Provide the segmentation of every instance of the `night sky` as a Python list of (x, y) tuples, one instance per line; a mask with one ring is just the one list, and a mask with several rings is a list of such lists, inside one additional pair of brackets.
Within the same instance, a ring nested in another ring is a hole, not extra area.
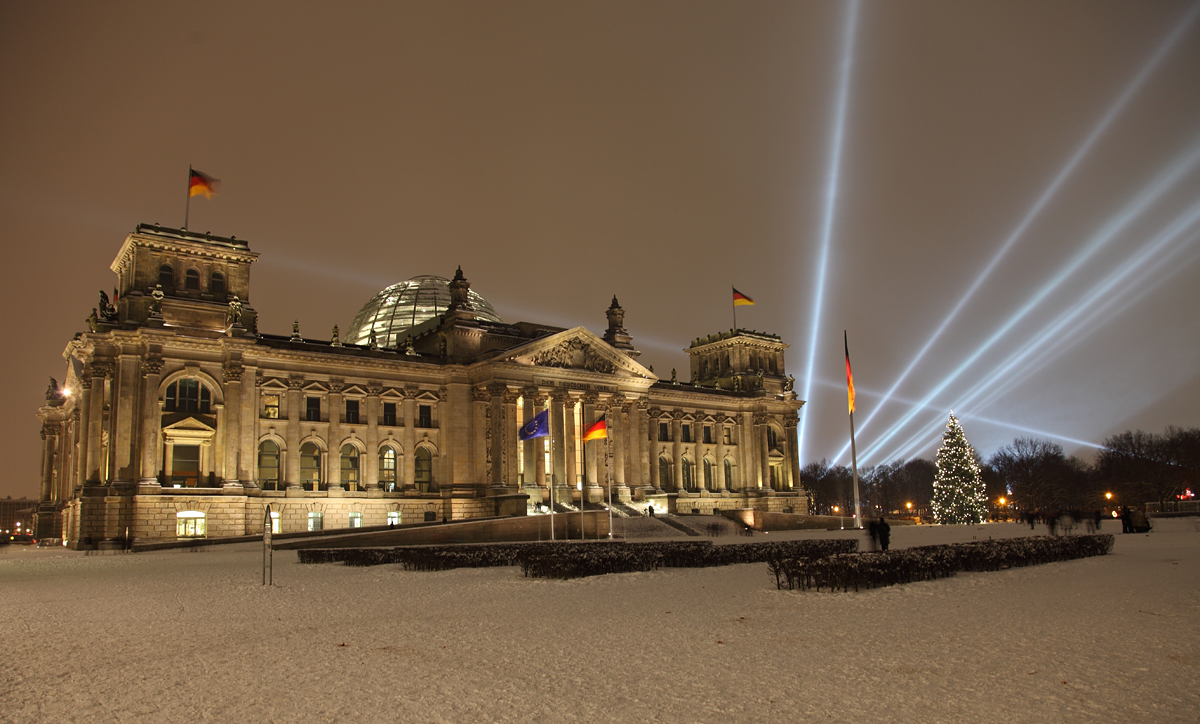
[(251, 276), (261, 331), (327, 338), (336, 322), (344, 331), (363, 302), (389, 284), (420, 274), (452, 275), (457, 265), (504, 318), (604, 330), (604, 310), (617, 294), (642, 361), (666, 378), (676, 366), (685, 381), (690, 340), (732, 327), (731, 285), (758, 302), (738, 309), (738, 326), (781, 334), (804, 406), (802, 464), (823, 458), (849, 463), (842, 330), (848, 330), (856, 385), (859, 464), (933, 454), (951, 408), (984, 457), (1019, 435), (1044, 435), (1085, 458), (1110, 433), (1200, 422), (1200, 4), (1173, 1), (875, 2), (244, 3), (210, 1), (182, 3), (0, 3), (0, 229), (6, 254), (4, 378), (10, 390), (0, 411), (0, 495), (36, 497), (41, 445), (35, 416), (50, 376), (65, 377), (62, 350), (115, 278), (108, 264), (138, 222), (182, 225), (188, 164), (223, 181), (218, 197), (193, 199), (190, 228), (243, 238), (262, 255)]

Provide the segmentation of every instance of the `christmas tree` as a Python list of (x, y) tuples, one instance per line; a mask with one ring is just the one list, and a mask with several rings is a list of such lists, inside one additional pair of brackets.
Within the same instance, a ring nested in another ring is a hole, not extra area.
[(937, 454), (936, 461), (937, 472), (934, 482), (932, 505), (935, 522), (941, 524), (969, 524), (984, 521), (986, 513), (986, 491), (974, 450), (967, 440), (959, 422), (951, 412), (943, 437), (943, 443)]

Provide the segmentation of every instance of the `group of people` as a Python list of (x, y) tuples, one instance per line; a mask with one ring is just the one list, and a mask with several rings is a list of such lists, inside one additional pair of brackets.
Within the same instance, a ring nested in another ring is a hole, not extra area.
[[(1064, 511), (1036, 511), (1025, 513), (1024, 519), (1033, 531), (1039, 523), (1047, 526), (1050, 535), (1057, 535), (1060, 528), (1063, 534), (1070, 535), (1079, 524), (1086, 524), (1087, 533), (1100, 533), (1105, 516), (1102, 511), (1096, 510), (1086, 515), (1077, 508)], [(1122, 533), (1138, 533), (1150, 531), (1150, 527), (1144, 511), (1140, 509), (1131, 509), (1126, 506), (1121, 508), (1119, 516), (1122, 524)]]
[(890, 540), (890, 526), (882, 516), (877, 521), (873, 520), (868, 524), (868, 530), (872, 543), (872, 550), (878, 549), (886, 552), (889, 548)]

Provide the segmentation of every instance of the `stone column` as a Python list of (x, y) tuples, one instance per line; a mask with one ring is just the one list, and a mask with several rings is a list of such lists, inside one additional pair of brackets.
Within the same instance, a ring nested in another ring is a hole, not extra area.
[(502, 486), (504, 478), (503, 462), (504, 448), (504, 396), (508, 388), (502, 383), (492, 382), (487, 388), (488, 409), (486, 434), (487, 446), (487, 458), (489, 462), (487, 483), (492, 486)]
[(56, 453), (58, 445), (60, 425), (44, 421), (41, 432), (43, 444), (42, 464), (39, 491), (39, 503), (52, 502), (53, 494), (52, 488), (53, 484)]
[(649, 470), (649, 484), (652, 491), (658, 493), (665, 492), (665, 487), (669, 482), (660, 479), (659, 468), (659, 459), (661, 455), (661, 444), (658, 440), (658, 425), (662, 410), (656, 407), (647, 409), (647, 423), (648, 433), (646, 437), (647, 443), (647, 458)]
[(290, 377), (288, 381), (287, 404), (288, 415), (286, 437), (287, 448), (285, 481), (287, 489), (297, 490), (301, 489), (300, 482), (300, 430), (302, 422), (303, 402), (302, 388), (304, 383), (303, 379), (299, 377)]
[(513, 389), (505, 391), (503, 399), (504, 405), (502, 421), (503, 453), (503, 477), (501, 481), (493, 481), (493, 486), (500, 488), (518, 488), (517, 467), (517, 437), (518, 425), (516, 403), (521, 394), (519, 390)]
[(366, 431), (366, 470), (360, 470), (360, 477), (365, 481), (367, 491), (379, 490), (379, 450), (378, 427), (380, 412), (380, 395), (383, 387), (378, 383), (372, 382), (367, 384), (367, 396), (365, 402), (367, 426)]
[(86, 485), (101, 485), (101, 465), (103, 460), (102, 437), (104, 398), (104, 379), (111, 374), (112, 364), (105, 361), (92, 361), (90, 368), (91, 387), (88, 396), (88, 412), (86, 470)]
[(244, 366), (241, 390), (241, 405), (238, 446), (239, 450), (238, 479), (246, 489), (258, 489), (257, 480), (258, 471), (257, 466), (257, 442), (259, 434), (260, 403), (258, 389), (261, 383), (261, 377), (256, 367)]
[[(584, 441), (580, 441), (584, 446), (584, 461), (585, 465), (584, 488), (596, 487), (597, 483), (599, 453), (596, 445)], [(598, 394), (589, 391), (582, 396), (582, 434), (586, 432), (597, 420), (597, 408)]]
[(167, 487), (173, 486), (173, 452), (174, 442), (168, 439), (164, 444), (164, 482)]
[(680, 492), (684, 490), (683, 477), (682, 444), (682, 428), (684, 413), (677, 409), (673, 414), (672, 427), (672, 442), (673, 478), (670, 492)]
[(199, 448), (199, 468), (200, 466), (198, 487), (206, 487), (211, 469), (210, 457), (213, 452), (213, 441), (210, 439), (201, 442)]
[(609, 416), (609, 422), (610, 428), (608, 432), (613, 452), (612, 468), (613, 494), (622, 497), (628, 497), (628, 488), (626, 484), (626, 457), (629, 433), (628, 418), (629, 405), (621, 393), (615, 393), (612, 398)]
[(341, 421), (343, 414), (343, 397), (342, 393), (345, 387), (344, 381), (339, 379), (330, 380), (329, 386), (330, 390), (327, 396), (328, 414), (328, 450), (327, 477), (329, 490), (344, 490), (341, 479)]
[[(564, 403), (570, 399), (568, 394), (562, 390), (554, 390), (551, 395), (551, 409), (550, 413), (551, 433), (553, 439), (552, 472), (553, 483), (556, 488), (567, 488), (564, 426)], [(564, 500), (557, 492), (554, 500)]]
[(162, 413), (158, 399), (158, 390), (162, 364), (161, 357), (147, 357), (142, 363), (143, 389), (142, 398), (141, 459), (139, 485), (154, 488), (159, 487), (158, 464), (160, 446), (159, 439)]
[(714, 421), (715, 447), (715, 454), (714, 487), (716, 491), (720, 492), (728, 489), (728, 483), (725, 479), (724, 468), (724, 458), (725, 454), (724, 441), (724, 426), (726, 419), (725, 415), (721, 414), (717, 414)]
[(760, 480), (760, 488), (775, 488), (771, 485), (769, 461), (769, 453), (767, 429), (768, 425), (768, 417), (764, 414), (760, 415), (755, 415), (755, 434), (758, 439), (758, 446), (760, 458), (759, 464)]
[(75, 455), (76, 477), (74, 484), (76, 490), (82, 489), (86, 482), (89, 471), (87, 466), (88, 460), (89, 435), (88, 430), (90, 416), (89, 403), (91, 392), (90, 387), (85, 388), (81, 386), (79, 404), (75, 411), (76, 418), (75, 433), (76, 451)]
[(759, 475), (758, 466), (759, 456), (754, 435), (753, 412), (747, 411), (742, 413), (738, 424), (739, 444), (739, 461), (743, 491), (756, 490), (759, 486)]
[(652, 451), (656, 445), (651, 438), (651, 432), (647, 398), (642, 398), (637, 402), (636, 411), (638, 421), (636, 433), (638, 441), (638, 473), (635, 477), (638, 487), (654, 489), (652, 481), (653, 462)]
[(786, 450), (790, 473), (789, 488), (798, 489), (802, 487), (800, 475), (800, 465), (798, 457), (798, 436), (797, 432), (798, 420), (798, 414), (794, 412), (785, 418), (786, 442)]
[(224, 455), (223, 488), (242, 488), (237, 476), (240, 453), (241, 411), (241, 380), (244, 370), (239, 360), (230, 360), (223, 366), (225, 405), (224, 426), (218, 431), (224, 438), (223, 451)]
[(568, 487), (574, 487), (582, 472), (578, 468), (578, 459), (577, 442), (578, 432), (576, 427), (575, 412), (576, 399), (568, 394), (564, 401), (564, 455), (566, 462), (566, 483)]
[(414, 464), (416, 449), (415, 427), (416, 423), (416, 402), (415, 398), (418, 393), (418, 388), (414, 386), (406, 387), (403, 403), (404, 426), (402, 434), (404, 448), (402, 481), (405, 491), (415, 491), (415, 468)]
[[(535, 457), (535, 443), (541, 443), (541, 437), (522, 441), (522, 456), (524, 463), (524, 487), (531, 487), (539, 483), (536, 471), (538, 467)], [(536, 406), (539, 398), (537, 388), (530, 386), (522, 390), (523, 403), (522, 408), (522, 418), (520, 422), (523, 426), (532, 420), (539, 410)]]

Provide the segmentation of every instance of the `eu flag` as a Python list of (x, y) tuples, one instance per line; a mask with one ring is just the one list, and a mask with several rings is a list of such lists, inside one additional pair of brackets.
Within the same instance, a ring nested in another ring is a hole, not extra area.
[(520, 441), (524, 441), (539, 437), (549, 436), (549, 427), (548, 410), (543, 410), (536, 415), (521, 427), (518, 433), (518, 437)]

